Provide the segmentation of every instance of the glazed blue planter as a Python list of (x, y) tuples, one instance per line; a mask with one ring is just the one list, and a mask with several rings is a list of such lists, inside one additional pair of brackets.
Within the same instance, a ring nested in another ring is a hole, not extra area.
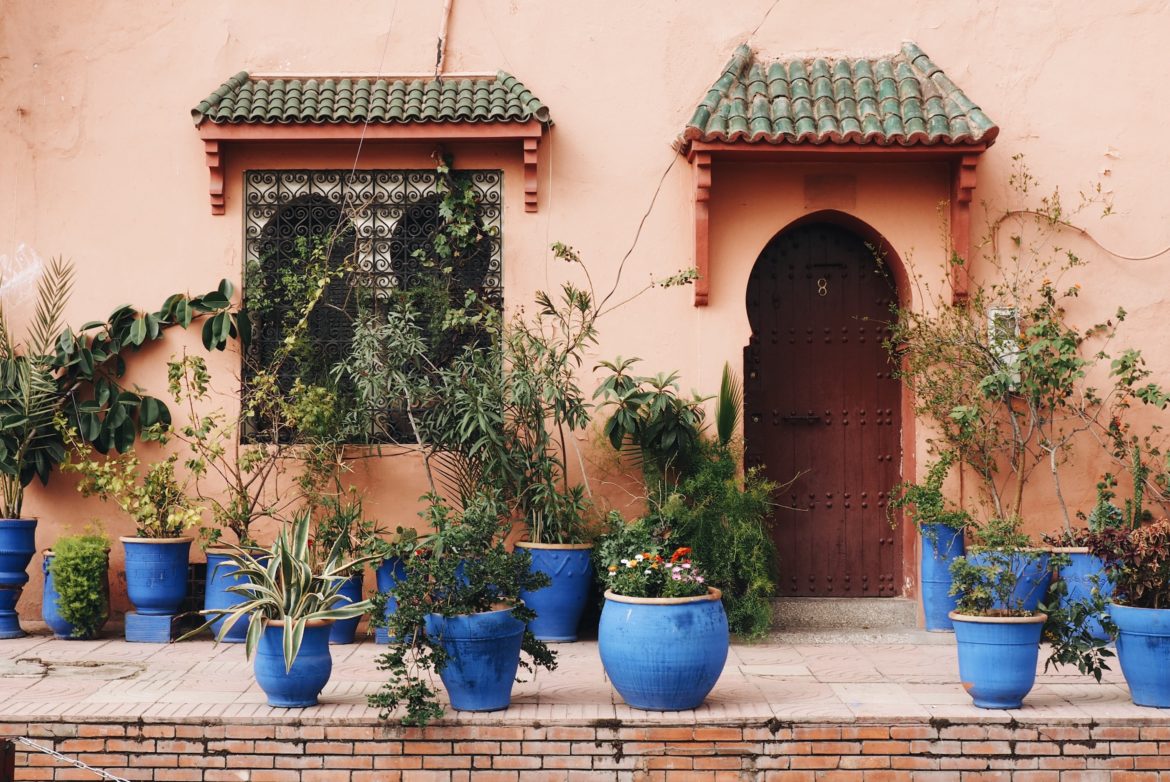
[[(393, 595), (393, 591), (399, 582), (406, 579), (406, 570), (403, 561), (395, 556), (383, 561), (376, 570), (376, 583), (378, 592), (388, 594), (385, 609), (385, 616), (387, 620), (397, 611), (397, 600)], [(375, 631), (375, 643), (384, 645), (389, 643), (389, 636), (386, 627), (377, 627)]]
[(269, 706), (281, 708), (301, 708), (316, 705), (320, 693), (330, 678), (332, 664), (329, 646), (330, 623), (323, 621), (309, 623), (304, 630), (301, 646), (290, 670), (286, 671), (283, 650), (284, 627), (281, 622), (269, 621), (263, 629), (255, 654), (254, 671), (257, 682), (266, 695)]
[[(1035, 557), (1014, 557), (1011, 567), (1018, 577), (1017, 583), (1011, 598), (1012, 605), (1008, 606), (999, 601), (992, 603), (995, 609), (1019, 609), (1035, 612), (1047, 593), (1052, 574), (1049, 566), (1050, 554), (1046, 551), (1040, 553)], [(966, 555), (968, 561), (977, 565), (989, 564), (989, 555), (983, 552), (973, 552)]]
[(707, 595), (690, 598), (632, 598), (607, 592), (600, 620), (598, 643), (603, 666), (614, 687), (630, 707), (646, 710), (678, 711), (697, 708), (715, 685), (724, 668), (729, 646), (728, 625), (719, 590), (711, 589)]
[(133, 537), (123, 537), (128, 597), (139, 614), (149, 616), (175, 615), (187, 592), (188, 570), (188, 559), (192, 538), (178, 538), (156, 539)]
[[(245, 596), (227, 591), (228, 587), (241, 583), (245, 583), (247, 579), (237, 575), (236, 567), (228, 555), (207, 551), (207, 568), (204, 610), (230, 608), (245, 601)], [(244, 643), (250, 620), (245, 616), (235, 623), (220, 641), (230, 643)], [(225, 620), (221, 617), (215, 620), (211, 626), (213, 632), (217, 637)]]
[(923, 524), (921, 538), (921, 571), (925, 630), (940, 632), (953, 632), (954, 628), (948, 614), (956, 608), (957, 598), (950, 595), (952, 583), (950, 567), (955, 558), (966, 553), (963, 529), (956, 529), (940, 524)]
[[(1107, 600), (1113, 595), (1113, 585), (1106, 575), (1103, 560), (1092, 555), (1085, 549), (1067, 549), (1061, 551), (1071, 559), (1070, 564), (1060, 569), (1060, 577), (1066, 584), (1066, 593), (1061, 599), (1061, 608), (1067, 607), (1072, 602), (1090, 599), (1095, 588)], [(1099, 619), (1089, 619), (1088, 629), (1098, 640), (1106, 640), (1110, 637), (1105, 631)]]
[(429, 638), (440, 643), (448, 655), (448, 660), (440, 675), (453, 708), (462, 711), (494, 711), (506, 709), (510, 703), (512, 686), (517, 672), (525, 625), (513, 616), (510, 608), (496, 611), (448, 617), (432, 613), (425, 618), (425, 630)]
[[(75, 626), (62, 616), (58, 609), (59, 594), (50, 568), (54, 554), (50, 551), (46, 551), (43, 558), (42, 567), (44, 575), (44, 583), (42, 607), (42, 619), (57, 638), (63, 640), (90, 640), (98, 634), (74, 636)], [(103, 585), (103, 590), (107, 596), (107, 608), (108, 606), (108, 578)], [(108, 609), (107, 614), (98, 625), (98, 632), (108, 619)]]
[(1034, 686), (1041, 634), (1047, 615), (1039, 614), (1029, 617), (978, 617), (952, 613), (958, 651), (960, 681), (977, 707), (987, 709), (1011, 709), (1020, 707), (1024, 698)]
[(1117, 655), (1133, 701), (1136, 705), (1170, 709), (1170, 609), (1149, 609), (1110, 604), (1109, 613), (1118, 630)]
[[(329, 644), (350, 644), (354, 643), (361, 616), (350, 619), (334, 621), (330, 629), (329, 638)], [(363, 575), (358, 573), (343, 583), (338, 593), (346, 599), (335, 604), (334, 608), (340, 608), (350, 603), (356, 603), (362, 600)]]
[(531, 571), (546, 573), (552, 581), (549, 586), (532, 592), (523, 590), (520, 595), (526, 606), (537, 614), (536, 619), (529, 623), (529, 628), (539, 641), (570, 642), (577, 640), (577, 629), (591, 589), (593, 571), (590, 554), (592, 546), (588, 544), (541, 544), (522, 542), (516, 546), (529, 551), (532, 557)]
[(20, 626), (16, 606), (23, 588), (29, 579), (27, 568), (36, 551), (35, 538), (36, 519), (0, 519), (0, 640), (22, 637), (25, 633)]

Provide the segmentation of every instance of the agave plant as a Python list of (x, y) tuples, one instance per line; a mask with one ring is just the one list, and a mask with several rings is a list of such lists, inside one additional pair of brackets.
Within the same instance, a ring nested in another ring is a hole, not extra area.
[(306, 625), (312, 621), (352, 619), (365, 613), (371, 609), (370, 600), (336, 605), (346, 599), (339, 592), (342, 584), (364, 565), (378, 559), (378, 554), (349, 559), (344, 553), (344, 541), (338, 538), (326, 553), (315, 545), (310, 535), (312, 517), (307, 510), (297, 514), (289, 525), (283, 528), (269, 550), (250, 550), (230, 545), (229, 559), (241, 581), (227, 589), (244, 597), (244, 601), (229, 608), (204, 610), (199, 613), (210, 618), (205, 624), (187, 634), (185, 638), (200, 632), (219, 619), (224, 619), (215, 641), (221, 641), (236, 622), (248, 616), (250, 620), (245, 646), (246, 655), (251, 658), (267, 622), (278, 621), (284, 624), (283, 651), (286, 671), (290, 670), (299, 652)]

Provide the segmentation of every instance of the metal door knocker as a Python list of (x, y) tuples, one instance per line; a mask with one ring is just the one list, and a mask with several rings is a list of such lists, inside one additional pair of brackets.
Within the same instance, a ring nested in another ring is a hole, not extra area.
[(817, 291), (818, 295), (823, 297), (827, 295), (828, 289), (827, 285), (828, 285), (827, 279), (822, 277), (817, 280)]

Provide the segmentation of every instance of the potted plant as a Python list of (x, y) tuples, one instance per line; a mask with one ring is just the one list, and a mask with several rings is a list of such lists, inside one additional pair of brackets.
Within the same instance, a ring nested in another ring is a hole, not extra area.
[(528, 656), (523, 666), (555, 669), (555, 655), (526, 628), (534, 613), (520, 600), (521, 591), (535, 591), (547, 585), (547, 576), (533, 571), (526, 552), (508, 552), (504, 539), (512, 524), (507, 506), (495, 492), (484, 492), (469, 498), (462, 511), (453, 510), (433, 494), (424, 498), (428, 505), (422, 514), (434, 532), (403, 562), (405, 575), (394, 591), (398, 609), (387, 620), (391, 646), (378, 660), (379, 669), (389, 671), (389, 680), (369, 701), (381, 709), (384, 718), (403, 706), (402, 724), (422, 726), (444, 714), (431, 685), (422, 677), (425, 670), (438, 672), (453, 709), (468, 711), (495, 711), (508, 707), (522, 652)]
[(1108, 608), (1109, 616), (1116, 628), (1117, 655), (1135, 705), (1170, 708), (1170, 614), (1170, 521), (1163, 519), (1147, 525), (1104, 528), (1088, 537), (1089, 551), (1104, 562), (1106, 572), (1113, 586), (1112, 600)]
[[(313, 544), (323, 550), (330, 550), (336, 546), (342, 557), (353, 559), (364, 557), (366, 562), (383, 560), (377, 524), (364, 516), (361, 495), (352, 489), (347, 497), (335, 496), (323, 497), (316, 520)], [(364, 570), (360, 565), (349, 572), (348, 577), (342, 584), (339, 593), (343, 599), (338, 605), (362, 602)], [(330, 631), (330, 644), (349, 644), (354, 642), (361, 616), (357, 615), (352, 618), (334, 621)]]
[(226, 608), (202, 610), (202, 614), (211, 618), (202, 626), (185, 635), (184, 639), (222, 620), (215, 638), (217, 643), (230, 633), (233, 626), (244, 619), (249, 620), (244, 651), (249, 658), (255, 655), (255, 676), (271, 707), (298, 708), (314, 706), (331, 673), (329, 635), (331, 622), (358, 617), (370, 609), (369, 601), (347, 602), (339, 592), (353, 570), (370, 561), (372, 557), (346, 558), (339, 540), (327, 552), (311, 544), (312, 516), (302, 511), (280, 532), (271, 547), (261, 553), (233, 545), (228, 562), (243, 580), (229, 588), (242, 602)]
[(925, 628), (929, 631), (954, 631), (949, 614), (956, 609), (956, 601), (951, 593), (952, 581), (950, 567), (956, 558), (965, 554), (965, 531), (971, 523), (971, 515), (964, 510), (950, 507), (942, 491), (944, 481), (954, 462), (954, 452), (944, 450), (928, 468), (924, 483), (903, 483), (896, 487), (888, 508), (892, 525), (898, 523), (893, 513), (903, 509), (920, 533), (920, 570)]
[(672, 711), (696, 709), (715, 685), (723, 669), (729, 649), (729, 630), (720, 590), (710, 587), (690, 559), (690, 548), (680, 547), (668, 553), (649, 548), (643, 551), (629, 549), (617, 561), (607, 564), (605, 601), (599, 626), (598, 647), (605, 672), (628, 706), (639, 709)]
[(59, 538), (53, 549), (44, 551), (43, 566), (45, 577), (42, 611), (44, 620), (57, 638), (64, 639), (85, 640), (94, 638), (109, 618), (108, 560), (109, 542), (105, 535), (95, 531)]
[[(126, 615), (126, 640), (134, 642), (168, 642), (171, 637), (171, 622), (187, 593), (189, 551), (194, 537), (182, 534), (201, 521), (200, 511), (193, 507), (174, 472), (179, 457), (173, 454), (141, 471), (140, 459), (134, 451), (98, 458), (93, 456), (89, 445), (81, 440), (75, 430), (59, 416), (58, 423), (71, 454), (61, 470), (81, 476), (76, 489), (84, 496), (95, 496), (115, 502), (135, 523), (136, 535), (120, 538), (125, 552), (127, 594), (136, 611)], [(159, 434), (156, 438), (165, 443), (165, 435)]]

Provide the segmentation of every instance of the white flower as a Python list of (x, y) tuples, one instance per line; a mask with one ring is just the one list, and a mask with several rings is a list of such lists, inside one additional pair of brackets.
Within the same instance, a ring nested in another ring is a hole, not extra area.
[(629, 565), (629, 560), (627, 559), (621, 559), (619, 564), (625, 565)]

